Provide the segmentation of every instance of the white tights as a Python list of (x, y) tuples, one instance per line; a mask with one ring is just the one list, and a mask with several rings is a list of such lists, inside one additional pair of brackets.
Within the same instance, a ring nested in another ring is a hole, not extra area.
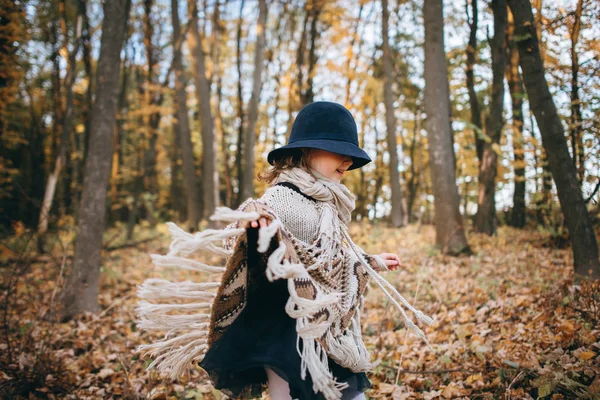
[[(272, 400), (292, 400), (290, 393), (289, 383), (286, 381), (269, 368), (265, 368), (268, 377), (269, 393)], [(349, 387), (343, 390), (342, 395), (342, 400), (367, 400), (362, 392), (358, 391), (351, 387)]]

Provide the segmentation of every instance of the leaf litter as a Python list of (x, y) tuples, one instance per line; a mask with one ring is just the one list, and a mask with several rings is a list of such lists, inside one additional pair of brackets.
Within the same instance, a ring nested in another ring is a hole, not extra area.
[[(434, 246), (434, 227), (414, 225), (398, 230), (379, 224), (352, 223), (350, 227), (355, 242), (370, 253), (395, 252), (400, 256), (402, 266), (398, 271), (382, 273), (410, 302), (435, 320), (433, 326), (422, 326), (435, 352), (404, 328), (402, 319), (375, 285), (370, 286), (363, 316), (363, 338), (378, 366), (367, 374), (373, 385), (365, 394), (372, 399), (537, 399), (600, 398), (600, 288), (599, 282), (574, 285), (571, 249), (548, 248), (548, 234), (500, 227), (497, 237), (471, 233), (468, 238), (474, 255), (456, 257), (444, 256)], [(149, 277), (207, 280), (207, 274), (185, 274), (159, 269), (152, 264), (149, 253), (167, 253), (169, 239), (162, 224), (149, 234), (161, 233), (158, 238), (132, 247), (103, 252), (99, 301), (103, 311), (97, 314), (86, 313), (69, 322), (57, 323), (48, 320), (51, 301), (60, 269), (56, 262), (63, 254), (36, 257), (24, 271), (9, 302), (0, 347), (0, 394), (12, 394), (11, 398), (126, 399), (222, 399), (228, 398), (212, 387), (205, 372), (197, 366), (176, 382), (145, 369), (151, 361), (135, 353), (136, 346), (159, 339), (159, 335), (137, 330), (135, 324), (136, 286)], [(1, 284), (6, 295), (10, 271), (5, 266)], [(266, 389), (262, 398), (270, 398)]]

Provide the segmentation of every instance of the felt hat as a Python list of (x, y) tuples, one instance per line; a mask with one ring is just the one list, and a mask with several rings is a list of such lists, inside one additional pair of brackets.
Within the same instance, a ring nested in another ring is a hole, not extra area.
[(352, 157), (353, 163), (347, 170), (359, 168), (372, 161), (366, 152), (359, 147), (358, 140), (357, 125), (351, 113), (342, 104), (326, 101), (317, 101), (306, 105), (300, 110), (295, 119), (286, 145), (273, 150), (268, 153), (267, 160), (271, 166), (278, 159), (290, 152), (290, 150), (304, 147), (320, 149)]

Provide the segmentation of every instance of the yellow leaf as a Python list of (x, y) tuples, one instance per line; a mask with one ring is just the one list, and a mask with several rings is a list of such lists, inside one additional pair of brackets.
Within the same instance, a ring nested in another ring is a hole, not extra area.
[(471, 375), (467, 378), (466, 383), (470, 385), (474, 382), (483, 380), (481, 374), (473, 374), (475, 375)]
[(595, 357), (596, 354), (594, 352), (590, 351), (585, 351), (587, 352), (583, 352), (578, 355), (579, 359), (584, 360), (588, 360), (594, 357)]

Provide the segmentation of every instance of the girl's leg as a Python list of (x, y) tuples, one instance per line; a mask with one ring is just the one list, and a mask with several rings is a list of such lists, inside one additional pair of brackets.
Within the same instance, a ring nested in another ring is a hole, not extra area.
[(292, 400), (290, 394), (290, 390), (288, 382), (286, 381), (269, 368), (265, 368), (268, 378), (269, 393), (272, 400)]
[[(292, 400), (290, 393), (289, 383), (286, 381), (269, 368), (265, 368), (268, 378), (269, 393), (272, 400)], [(348, 382), (350, 386), (342, 391), (342, 400), (366, 400), (364, 393), (356, 390), (356, 378), (352, 377)]]
[(342, 391), (342, 400), (366, 400), (364, 393), (357, 390), (356, 389), (357, 384), (356, 377), (353, 376), (347, 381), (349, 385), (349, 387), (348, 387)]

